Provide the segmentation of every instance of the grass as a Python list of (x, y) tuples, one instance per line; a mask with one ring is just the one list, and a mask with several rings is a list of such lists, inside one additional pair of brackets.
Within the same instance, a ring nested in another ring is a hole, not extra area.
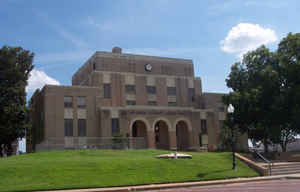
[(46, 152), (27, 154), (0, 159), (0, 191), (27, 191), (40, 190), (61, 189), (84, 188), (137, 185), (159, 183), (198, 181), (240, 177), (247, 177), (258, 176), (258, 174), (241, 162), (237, 160), (237, 171), (232, 171), (232, 158), (231, 153), (187, 153), (193, 155), (193, 159), (156, 159), (154, 156), (165, 153), (168, 151), (154, 150), (125, 150), (121, 151), (117, 150), (69, 150), (65, 151)]

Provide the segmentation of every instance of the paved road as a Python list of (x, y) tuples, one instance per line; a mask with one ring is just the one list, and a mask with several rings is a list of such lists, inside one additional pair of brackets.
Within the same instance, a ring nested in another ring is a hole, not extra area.
[(300, 192), (300, 180), (298, 179), (281, 179), (283, 180), (278, 180), (259, 182), (242, 183), (236, 184), (219, 185), (211, 186), (196, 187), (184, 188), (171, 189), (161, 190), (153, 190), (148, 192)]

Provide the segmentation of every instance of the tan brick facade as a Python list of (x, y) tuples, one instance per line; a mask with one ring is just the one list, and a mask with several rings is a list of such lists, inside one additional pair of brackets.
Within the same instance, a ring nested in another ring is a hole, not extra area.
[[(126, 54), (122, 54), (121, 49), (115, 47), (113, 52), (97, 52), (72, 76), (72, 86), (56, 86), (46, 85), (42, 91), (32, 99), (42, 103), (42, 117), (43, 140), (41, 144), (49, 138), (59, 138), (66, 143), (66, 137), (85, 137), (104, 138), (113, 137), (116, 133), (124, 137), (141, 137), (145, 139), (148, 148), (162, 148), (169, 149), (176, 148), (182, 150), (197, 150), (202, 146), (214, 150), (220, 145), (219, 135), (220, 131), (220, 121), (224, 120), (225, 115), (221, 100), (222, 94), (208, 93), (202, 93), (202, 85), (200, 77), (194, 77), (194, 70), (192, 60)], [(241, 148), (247, 149), (247, 140), (246, 136), (241, 139)], [(85, 106), (78, 106), (78, 97), (84, 97)], [(72, 107), (65, 105), (66, 100), (72, 96)], [(83, 121), (82, 128), (78, 128)]]

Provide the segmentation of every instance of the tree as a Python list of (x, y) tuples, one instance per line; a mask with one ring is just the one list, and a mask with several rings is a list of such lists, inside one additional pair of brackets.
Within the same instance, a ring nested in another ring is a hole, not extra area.
[(280, 126), (280, 136), (275, 137), (279, 142), (284, 152), (286, 149), (286, 145), (290, 142), (294, 140), (296, 135), (300, 132), (300, 121), (299, 117), (300, 111), (300, 52), (300, 33), (293, 34), (289, 33), (287, 37), (283, 38), (279, 44), (277, 52), (279, 59), (280, 71), (282, 75), (281, 86), (281, 91), (282, 95), (281, 97), (282, 103), (281, 101), (282, 110), (281, 117), (283, 120)]
[(280, 144), (284, 152), (288, 143), (294, 140), (296, 134), (300, 133), (300, 119), (298, 118), (300, 113), (300, 38), (300, 34), (290, 34), (279, 43), (278, 50), (272, 52), (263, 46), (255, 50), (244, 55), (242, 61), (236, 63), (232, 66), (230, 74), (226, 80), (227, 86), (233, 90), (230, 94), (224, 97), (223, 102), (228, 105), (230, 103), (235, 107), (235, 111), (233, 115), (234, 123), (238, 126), (240, 131), (245, 132), (247, 131), (250, 138), (254, 140), (262, 140), (265, 146), (266, 153), (268, 149), (267, 144), (271, 142)]
[(3, 46), (0, 50), (0, 117), (0, 156), (3, 156), (3, 152), (8, 155), (12, 155), (12, 144), (17, 138), (24, 137), (25, 132), (26, 120), (26, 115), (25, 117), (26, 109), (26, 94), (25, 89), (30, 73), (34, 66), (32, 65), (34, 54), (29, 51), (25, 50), (20, 47), (11, 47)]
[(278, 58), (276, 54), (269, 51), (266, 47), (262, 46), (256, 50), (248, 53), (244, 56), (242, 61), (234, 64), (231, 69), (231, 72), (226, 80), (227, 86), (233, 90), (230, 94), (224, 97), (224, 102), (227, 106), (231, 103), (234, 106), (235, 110), (233, 114), (233, 123), (239, 127), (240, 132), (260, 132), (263, 134), (248, 134), (251, 136), (257, 136), (264, 141), (265, 146), (267, 146), (267, 141), (269, 137), (270, 130), (277, 125), (277, 120), (272, 118), (276, 115), (276, 106), (279, 93), (280, 81), (279, 75), (277, 71), (278, 65)]

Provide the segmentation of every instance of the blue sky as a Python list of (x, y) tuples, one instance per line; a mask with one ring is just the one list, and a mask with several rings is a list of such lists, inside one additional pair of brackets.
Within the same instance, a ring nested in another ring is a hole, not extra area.
[(233, 63), (240, 60), (242, 54), (264, 44), (274, 50), (279, 42), (288, 32), (296, 33), (300, 31), (299, 18), (300, 3), (296, 0), (256, 0), (208, 0), (204, 1), (194, 0), (185, 1), (181, 0), (101, 0), (53, 0), (49, 1), (33, 0), (1, 0), (0, 13), (0, 45), (21, 46), (35, 53), (35, 70), (32, 74), (27, 91), (29, 96), (35, 88), (40, 87), (45, 83), (70, 85), (72, 74), (96, 51), (110, 51), (113, 46), (122, 47), (123, 52), (140, 54), (193, 59), (196, 76), (200, 76), (203, 82), (203, 90), (210, 92), (229, 92), (224, 81), (227, 76)]

